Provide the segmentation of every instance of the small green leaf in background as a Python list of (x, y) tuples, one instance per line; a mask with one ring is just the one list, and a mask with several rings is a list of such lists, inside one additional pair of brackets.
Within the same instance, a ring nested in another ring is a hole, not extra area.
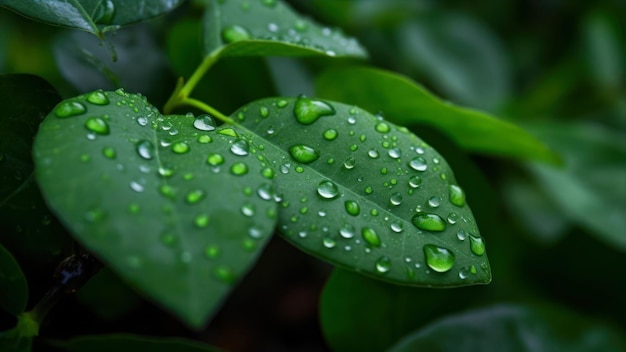
[(0, 243), (9, 249), (22, 264), (30, 265), (34, 262), (40, 264), (50, 264), (57, 259), (62, 249), (68, 242), (69, 237), (51, 213), (40, 194), (40, 190), (34, 180), (33, 173), (34, 167), (31, 154), (33, 140), (40, 123), (47, 113), (60, 101), (60, 97), (48, 82), (37, 76), (25, 74), (1, 74), (0, 79), (0, 150), (0, 234)]
[(535, 351), (566, 352), (583, 352), (592, 351), (615, 352), (624, 351), (626, 346), (623, 334), (607, 327), (580, 316), (553, 308), (543, 309), (509, 305), (497, 305), (490, 307), (471, 311), (444, 318), (404, 338), (388, 351), (394, 352), (431, 351), (450, 352), (454, 351), (473, 352), (496, 350), (502, 352)]
[(626, 159), (626, 133), (618, 130), (611, 130), (598, 124), (584, 123), (572, 123), (566, 124), (545, 123), (527, 126), (556, 151), (561, 152), (566, 163), (562, 169), (533, 163), (528, 167), (542, 189), (552, 200), (570, 219), (586, 228), (600, 240), (623, 251), (626, 249), (626, 169), (623, 164)]
[(233, 113), (232, 118), (250, 131), (249, 143), (259, 149), (276, 171), (276, 186), (280, 199), (278, 229), (288, 241), (303, 250), (332, 263), (385, 281), (418, 286), (458, 286), (490, 282), (491, 275), (484, 244), (462, 189), (457, 184), (453, 174), (446, 162), (435, 150), (404, 128), (396, 126), (359, 108), (344, 104), (302, 97), (295, 98), (272, 98), (254, 102)]
[(272, 193), (272, 170), (256, 157), (257, 150), (238, 137), (235, 129), (227, 128), (216, 131), (213, 120), (205, 115), (196, 119), (189, 115), (163, 116), (141, 96), (118, 91), (114, 92), (96, 91), (61, 102), (43, 122), (35, 142), (34, 151), (38, 182), (51, 207), (80, 242), (109, 266), (128, 283), (176, 314), (192, 327), (199, 328), (218, 307), (235, 282), (243, 276), (254, 262), (272, 233), (276, 219), (276, 205)]
[(127, 352), (145, 351), (156, 352), (217, 352), (222, 351), (215, 347), (195, 341), (179, 338), (158, 338), (145, 336), (125, 334), (113, 334), (109, 335), (102, 335), (82, 336), (65, 341), (52, 341), (51, 344), (71, 352), (108, 352), (112, 351)]
[(494, 117), (482, 112), (455, 106), (437, 98), (412, 80), (394, 73), (365, 67), (329, 69), (316, 80), (316, 92), (321, 97), (358, 105), (371, 111), (383, 111), (389, 120), (400, 124), (423, 123), (440, 129), (463, 148), (476, 152), (514, 158), (555, 162), (559, 158), (543, 144), (523, 129), (511, 123)]
[(227, 1), (209, 0), (203, 21), (204, 25), (204, 50), (207, 55), (223, 47), (221, 56), (310, 56), (315, 55), (356, 57), (361, 58), (366, 57), (366, 52), (355, 40), (344, 35), (340, 30), (320, 26), (311, 20), (298, 15), (281, 0), (231, 0)]
[(32, 341), (34, 337), (38, 336), (39, 330), (39, 323), (37, 322), (32, 314), (27, 312), (28, 313), (22, 313), (17, 317), (18, 319), (17, 325), (12, 329), (0, 332), (0, 351), (23, 352), (31, 352)]
[(62, 0), (33, 1), (13, 0), (0, 0), (0, 5), (8, 8), (26, 17), (53, 25), (82, 30), (92, 33), (100, 37), (107, 31), (118, 29), (119, 27), (149, 19), (171, 11), (183, 2), (183, 0), (155, 0), (150, 2), (148, 6), (145, 2), (132, 0), (74, 0), (70, 1)]
[(586, 62), (591, 77), (597, 86), (607, 91), (612, 91), (616, 94), (620, 94), (618, 90), (623, 90), (626, 83), (625, 75), (626, 73), (626, 61), (623, 59), (626, 54), (626, 47), (624, 44), (626, 40), (623, 28), (623, 18), (618, 19), (608, 13), (598, 12), (592, 12), (587, 16), (582, 24), (584, 45)]
[(10, 253), (0, 244), (0, 308), (13, 315), (17, 316), (23, 312), (27, 304), (28, 288), (26, 280), (19, 265)]

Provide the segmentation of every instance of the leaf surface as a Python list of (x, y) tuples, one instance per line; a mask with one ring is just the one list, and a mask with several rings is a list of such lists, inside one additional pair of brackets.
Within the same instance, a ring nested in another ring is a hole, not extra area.
[(102, 34), (108, 31), (117, 29), (122, 26), (146, 20), (160, 15), (172, 10), (182, 3), (182, 0), (154, 0), (149, 2), (132, 0), (59, 0), (35, 1), (11, 0), (0, 0), (0, 5), (8, 8), (26, 17), (53, 25), (87, 31), (102, 37)]
[(206, 116), (196, 119), (192, 116), (163, 116), (141, 96), (118, 91), (114, 92), (98, 91), (63, 101), (43, 122), (34, 147), (38, 181), (51, 207), (80, 242), (105, 262), (128, 283), (176, 314), (193, 327), (201, 327), (237, 281), (255, 260), (274, 228), (276, 203), (267, 195), (271, 188), (271, 176), (250, 149), (240, 141), (232, 127), (215, 131), (214, 122)]
[(559, 158), (543, 144), (522, 128), (508, 122), (479, 111), (455, 106), (439, 99), (422, 87), (408, 78), (386, 71), (363, 67), (329, 69), (316, 80), (316, 91), (320, 97), (356, 104), (372, 111), (384, 111), (389, 120), (400, 124), (423, 123), (438, 128), (462, 147), (476, 152), (515, 158), (555, 162)]
[(320, 26), (311, 20), (298, 15), (287, 4), (279, 0), (255, 0), (251, 1), (237, 0), (221, 1), (209, 0), (207, 6), (203, 21), (204, 25), (203, 36), (205, 54), (209, 54), (219, 49), (221, 56), (311, 56), (352, 57), (363, 58), (367, 55), (364, 49), (352, 38), (346, 36), (338, 30)]
[(249, 104), (230, 117), (249, 130), (249, 143), (258, 148), (276, 171), (276, 186), (280, 199), (278, 229), (288, 241), (305, 251), (339, 266), (394, 283), (423, 286), (455, 286), (489, 282), (491, 277), (483, 240), (480, 236), (472, 214), (448, 164), (435, 150), (404, 128), (397, 126), (356, 107), (304, 97), (266, 99)]
[(19, 265), (7, 249), (0, 245), (0, 308), (13, 315), (17, 316), (24, 311), (27, 303), (28, 291), (27, 283)]
[(195, 341), (179, 338), (158, 338), (138, 335), (124, 334), (112, 334), (110, 335), (102, 335), (82, 336), (65, 341), (54, 341), (53, 345), (60, 347), (72, 352), (90, 352), (127, 351), (131, 352), (138, 351), (167, 352), (173, 351), (188, 352), (210, 352), (221, 351), (218, 348)]

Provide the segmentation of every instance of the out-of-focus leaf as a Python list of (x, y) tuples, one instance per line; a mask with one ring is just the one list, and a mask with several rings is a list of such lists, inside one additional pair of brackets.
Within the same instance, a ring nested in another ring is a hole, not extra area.
[(63, 348), (68, 351), (75, 352), (109, 352), (113, 351), (124, 352), (148, 351), (153, 352), (217, 352), (222, 351), (215, 347), (195, 341), (179, 338), (158, 338), (138, 335), (122, 334), (113, 334), (109, 335), (102, 335), (82, 336), (65, 341), (55, 341), (50, 344)]
[(508, 59), (502, 45), (494, 34), (471, 17), (465, 15), (449, 13), (437, 13), (407, 23), (398, 29), (398, 47), (408, 66), (429, 78), (432, 83), (453, 100), (476, 107), (491, 110), (498, 109), (511, 95), (511, 77)]
[(541, 142), (523, 129), (511, 123), (482, 112), (455, 106), (439, 99), (410, 79), (387, 71), (363, 67), (329, 69), (316, 80), (316, 90), (319, 96), (358, 105), (371, 111), (383, 111), (389, 120), (399, 124), (421, 123), (433, 126), (445, 133), (461, 147), (476, 152), (525, 159), (555, 162), (559, 158)]
[(623, 16), (617, 19), (607, 13), (595, 12), (587, 16), (583, 23), (583, 37), (585, 44), (585, 50), (588, 67), (592, 78), (598, 86), (604, 89), (616, 91), (625, 86), (626, 62), (624, 58), (626, 54), (624, 43), (626, 42), (626, 35), (624, 35)]
[(83, 30), (102, 37), (105, 32), (117, 29), (121, 26), (149, 19), (170, 11), (181, 4), (184, 0), (153, 0), (149, 2), (132, 0), (57, 0), (35, 1), (11, 0), (0, 0), (0, 6), (6, 7), (26, 17), (53, 25)]
[(0, 234), (0, 243), (7, 247), (20, 262), (22, 257), (30, 262), (47, 263), (60, 254), (62, 248), (68, 241), (65, 231), (52, 215), (40, 194), (39, 189), (33, 178), (34, 167), (31, 155), (31, 147), (40, 122), (57, 103), (61, 99), (54, 89), (42, 78), (26, 74), (2, 74), (0, 78), (0, 148)]
[(77, 292), (77, 296), (80, 302), (88, 307), (98, 316), (103, 319), (111, 319), (118, 318), (129, 312), (139, 304), (140, 298), (133, 290), (108, 268), (104, 268), (94, 276)]
[(0, 245), (0, 308), (16, 316), (23, 312), (27, 304), (28, 290), (27, 283), (19, 265), (7, 249)]
[(39, 324), (31, 313), (22, 313), (17, 317), (18, 319), (17, 325), (12, 329), (0, 332), (0, 351), (15, 352), (30, 352), (33, 338), (39, 334)]
[(565, 167), (560, 169), (545, 165), (533, 164), (528, 167), (543, 189), (562, 210), (575, 222), (585, 227), (600, 240), (622, 250), (626, 250), (626, 134), (621, 132), (586, 123), (575, 123), (561, 124), (554, 123), (527, 126), (539, 137), (564, 156)]
[(543, 351), (558, 352), (583, 352), (592, 351), (615, 352), (625, 351), (626, 346), (623, 334), (605, 326), (593, 322), (578, 315), (554, 309), (543, 309), (506, 305), (499, 305), (480, 309), (442, 319), (405, 337), (388, 351), (394, 352), (433, 351), (446, 352), (450, 351), (475, 352), (496, 350), (500, 352)]

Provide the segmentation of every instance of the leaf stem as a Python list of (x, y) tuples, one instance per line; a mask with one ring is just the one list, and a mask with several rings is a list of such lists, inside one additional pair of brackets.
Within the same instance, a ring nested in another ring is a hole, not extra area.
[(207, 104), (199, 100), (191, 98), (186, 98), (183, 102), (187, 105), (195, 107), (200, 109), (212, 115), (222, 121), (226, 123), (230, 123), (231, 125), (234, 121), (214, 108)]

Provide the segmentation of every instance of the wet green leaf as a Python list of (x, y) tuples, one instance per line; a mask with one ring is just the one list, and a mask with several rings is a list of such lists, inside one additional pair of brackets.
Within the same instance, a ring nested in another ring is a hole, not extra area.
[(356, 107), (302, 97), (300, 98), (275, 98), (257, 101), (234, 113), (231, 118), (249, 130), (249, 143), (259, 149), (276, 171), (276, 187), (280, 199), (278, 229), (288, 241), (305, 251), (337, 265), (386, 281), (415, 286), (456, 286), (490, 282), (491, 274), (483, 243), (464, 195), (447, 163), (435, 150), (404, 128), (395, 125)]
[(0, 308), (15, 316), (16, 316), (23, 312), (27, 304), (28, 290), (27, 283), (19, 265), (8, 250), (1, 245), (0, 246)]
[(272, 180), (265, 177), (265, 170), (255, 154), (257, 150), (240, 141), (235, 130), (228, 128), (215, 132), (214, 122), (207, 116), (197, 118), (179, 115), (163, 116), (141, 96), (118, 91), (114, 92), (97, 91), (64, 101), (43, 121), (34, 146), (38, 182), (51, 207), (80, 242), (107, 264), (128, 283), (176, 314), (193, 327), (199, 328), (216, 309), (237, 280), (243, 276), (260, 252), (274, 227), (276, 204), (262, 192), (270, 188)]
[(53, 345), (72, 352), (102, 352), (117, 351), (121, 352), (128, 351), (134, 351), (169, 352), (173, 351), (182, 352), (217, 352), (221, 349), (195, 341), (181, 338), (158, 338), (138, 335), (124, 334), (112, 334), (110, 335), (102, 335), (82, 336), (65, 341), (53, 341)]
[(280, 0), (233, 0), (227, 1), (209, 0), (205, 11), (203, 37), (205, 54), (210, 54), (220, 49), (219, 56), (309, 56), (354, 57), (363, 58), (367, 55), (364, 49), (352, 38), (345, 36), (340, 30), (321, 26), (309, 19), (298, 15), (287, 4)]
[(623, 335), (617, 331), (574, 314), (554, 309), (542, 309), (508, 305), (498, 305), (444, 318), (404, 338), (395, 346), (389, 350), (393, 352), (416, 351), (455, 351), (472, 352), (492, 350), (496, 345), (498, 351), (506, 352), (521, 351), (582, 352), (587, 351), (599, 351), (614, 352), (623, 351), (626, 346)]
[(144, 1), (126, 0), (51, 0), (43, 2), (39, 1), (7, 0), (0, 0), (0, 5), (8, 8), (26, 17), (53, 25), (82, 30), (95, 34), (101, 37), (105, 32), (117, 29), (122, 26), (146, 20), (160, 15), (172, 10), (182, 3), (182, 0), (159, 0), (150, 2), (148, 7)]
[(388, 119), (397, 123), (407, 124), (419, 122), (438, 128), (462, 147), (469, 150), (482, 153), (515, 158), (555, 162), (559, 158), (543, 144), (523, 129), (509, 122), (479, 111), (455, 106), (439, 99), (418, 84), (407, 78), (390, 72), (364, 67), (329, 69), (317, 79), (316, 90), (321, 97), (356, 104), (372, 111), (384, 111)]

